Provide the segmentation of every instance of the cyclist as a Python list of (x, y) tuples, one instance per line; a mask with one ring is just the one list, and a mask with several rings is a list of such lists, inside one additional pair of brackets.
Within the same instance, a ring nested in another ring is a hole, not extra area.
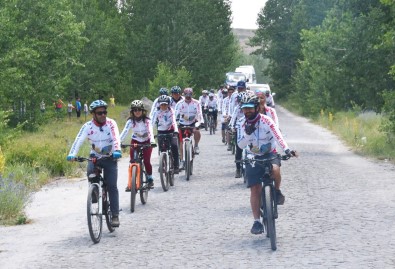
[(169, 93), (169, 92), (167, 88), (160, 88), (159, 92), (159, 96), (155, 99), (152, 105), (151, 110), (149, 116), (150, 120), (151, 119), (154, 117), (154, 113), (159, 110), (158, 98), (162, 95), (167, 95), (168, 97)]
[[(290, 150), (280, 131), (272, 119), (265, 115), (259, 113), (258, 107), (260, 102), (255, 94), (246, 94), (240, 99), (242, 111), (246, 117), (240, 121), (238, 128), (238, 135), (237, 140), (240, 148), (246, 148), (248, 153), (254, 155), (255, 159), (266, 157), (270, 157), (276, 154), (276, 146), (275, 141), (279, 144), (286, 154), (291, 156), (296, 154)], [(254, 219), (254, 223), (251, 229), (251, 233), (255, 234), (259, 234), (263, 232), (263, 226), (260, 220), (260, 205), (262, 182), (260, 177), (264, 172), (262, 166), (256, 165), (246, 165), (246, 171), (247, 183), (250, 190), (250, 203)], [(284, 204), (285, 198), (280, 190), (281, 177), (280, 170), (281, 162), (279, 157), (272, 161), (273, 167), (273, 175), (275, 182), (277, 201), (279, 205)]]
[[(244, 114), (242, 110), (240, 105), (240, 101), (243, 97), (243, 96), (248, 94), (249, 93), (243, 91), (243, 92), (238, 93), (237, 100), (237, 104), (233, 112), (230, 123), (230, 127), (233, 132), (236, 132), (236, 137), (238, 137), (238, 128), (237, 128), (240, 123), (240, 119), (244, 118)], [(235, 161), (240, 161), (242, 157), (243, 149), (236, 144)], [(240, 162), (236, 162), (236, 169), (235, 178), (241, 178), (241, 164)]]
[[(225, 129), (229, 129), (230, 128), (229, 124), (231, 119), (232, 113), (230, 113), (230, 108), (229, 110), (230, 102), (230, 98), (234, 92), (235, 88), (233, 86), (229, 86), (228, 89), (228, 93), (227, 97), (224, 98), (223, 103), (222, 116), (224, 120), (225, 125)], [(230, 139), (230, 135), (228, 131), (225, 138), (228, 145), (227, 151), (231, 151)]]
[(163, 95), (158, 98), (158, 102), (160, 106), (160, 110), (156, 112), (152, 122), (157, 126), (158, 134), (174, 134), (171, 144), (171, 149), (174, 161), (174, 174), (179, 174), (179, 162), (178, 141), (177, 143), (178, 137), (178, 128), (176, 122), (175, 113), (173, 109), (169, 106), (170, 102), (170, 97), (166, 96), (167, 95)]
[(246, 84), (244, 81), (240, 81), (237, 83), (236, 90), (230, 97), (229, 114), (230, 115), (232, 115), (236, 106), (238, 105), (238, 100), (237, 98), (239, 93), (247, 91), (246, 90)]
[(213, 116), (214, 122), (215, 123), (214, 128), (215, 130), (217, 127), (217, 118), (218, 112), (217, 105), (217, 101), (214, 97), (214, 95), (213, 93), (209, 93), (209, 98), (206, 102), (204, 106), (207, 111), (210, 109), (213, 109), (213, 112), (211, 112)]
[[(225, 111), (227, 110), (228, 102), (224, 101), (230, 99), (227, 97), (228, 93), (228, 90), (225, 88), (221, 90), (223, 100), (220, 103), (219, 110), (221, 111)], [(225, 143), (226, 139), (225, 139), (226, 121), (225, 113), (221, 113), (221, 119), (220, 117), (221, 123), (221, 127), (222, 143)]]
[[(199, 129), (200, 125), (204, 123), (204, 122), (201, 110), (201, 106), (198, 100), (192, 98), (193, 92), (193, 88), (184, 88), (184, 100), (178, 103), (176, 109), (176, 117), (179, 121), (180, 126), (189, 126), (194, 128), (193, 132), (194, 136), (195, 146), (195, 154), (199, 154), (200, 152), (198, 145), (200, 140), (201, 136)], [(182, 144), (182, 142), (180, 145), (181, 150), (180, 151), (182, 155)]]
[(178, 102), (182, 101), (183, 99), (183, 97), (181, 95), (181, 91), (182, 91), (180, 87), (178, 86), (173, 86), (171, 89), (171, 94), (170, 105), (173, 110), (174, 110)]
[[(143, 104), (141, 100), (135, 100), (131, 102), (130, 111), (130, 115), (120, 136), (121, 142), (125, 139), (130, 129), (132, 129), (131, 144), (151, 144), (151, 147), (143, 148), (143, 160), (147, 175), (148, 187), (152, 188), (154, 185), (152, 174), (152, 166), (150, 161), (153, 147), (157, 147), (154, 139), (153, 130), (150, 118), (146, 115), (146, 111)], [(130, 147), (130, 163), (134, 162), (133, 156), (135, 148)], [(131, 191), (127, 186), (126, 191)]]
[(270, 107), (275, 108), (275, 105), (273, 95), (271, 94), (269, 89), (268, 88), (265, 92), (266, 100), (266, 105)]
[(259, 100), (259, 113), (269, 116), (276, 124), (278, 128), (280, 128), (277, 114), (275, 109), (266, 105), (266, 97), (265, 93), (261, 90), (258, 90), (257, 89), (256, 94)]
[[(121, 158), (120, 136), (117, 124), (114, 120), (106, 117), (108, 104), (100, 99), (90, 103), (89, 110), (92, 115), (92, 120), (84, 124), (80, 130), (73, 144), (67, 157), (67, 161), (73, 161), (77, 155), (80, 147), (86, 138), (92, 146), (90, 152), (90, 156), (97, 157), (101, 157), (112, 153), (113, 159), (99, 159), (98, 164), (104, 169), (104, 178), (108, 188), (110, 204), (112, 215), (112, 227), (119, 227), (119, 194), (117, 186), (118, 168), (116, 159)], [(87, 176), (93, 172), (94, 166), (90, 160), (87, 167)]]

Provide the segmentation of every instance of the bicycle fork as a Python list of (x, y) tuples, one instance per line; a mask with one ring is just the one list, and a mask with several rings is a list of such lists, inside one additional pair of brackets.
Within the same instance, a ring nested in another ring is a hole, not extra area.
[(134, 168), (136, 171), (136, 183), (135, 181), (136, 186), (136, 190), (140, 189), (140, 167), (138, 163), (131, 163), (129, 164), (128, 175), (128, 188), (131, 189), (132, 189), (132, 174)]
[(103, 203), (102, 199), (103, 195), (102, 187), (101, 186), (102, 182), (100, 180), (100, 183), (89, 183), (93, 186), (96, 186), (99, 192), (99, 195), (97, 203), (98, 203), (98, 210), (97, 214), (100, 215), (104, 214), (103, 213)]

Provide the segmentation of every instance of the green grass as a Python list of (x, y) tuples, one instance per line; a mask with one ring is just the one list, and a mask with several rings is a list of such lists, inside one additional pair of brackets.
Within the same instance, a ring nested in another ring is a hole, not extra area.
[[(75, 116), (69, 120), (66, 116), (60, 120), (54, 120), (48, 124), (39, 128), (36, 132), (25, 132), (17, 138), (13, 139), (11, 143), (7, 143), (2, 149), (5, 159), (5, 166), (4, 171), (0, 172), (0, 223), (5, 224), (15, 224), (22, 223), (26, 221), (23, 211), (29, 200), (31, 193), (38, 190), (45, 184), (60, 177), (74, 177), (81, 176), (80, 164), (76, 163), (67, 162), (66, 157), (75, 138), (81, 127), (85, 122), (84, 115), (79, 120)], [(128, 108), (125, 106), (118, 106), (114, 108), (108, 108), (109, 113), (108, 116), (116, 121), (121, 132), (128, 115)], [(86, 142), (81, 148), (79, 152), (80, 157), (89, 155), (89, 144)], [(89, 114), (86, 121), (92, 119)]]

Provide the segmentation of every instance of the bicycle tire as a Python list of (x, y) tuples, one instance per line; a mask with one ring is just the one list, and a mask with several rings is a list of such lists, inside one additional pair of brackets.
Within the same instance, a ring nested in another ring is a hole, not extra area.
[(167, 168), (168, 167), (167, 162), (167, 153), (165, 152), (161, 152), (160, 158), (159, 161), (159, 171), (162, 188), (164, 192), (168, 191), (169, 187), (169, 172)]
[(99, 214), (99, 190), (97, 185), (93, 184), (91, 184), (89, 188), (87, 200), (87, 218), (89, 233), (92, 240), (95, 244), (100, 242), (101, 237), (102, 233), (102, 214)]
[(137, 167), (133, 165), (131, 169), (132, 169), (131, 176), (131, 188), (130, 205), (130, 210), (132, 214), (135, 210), (136, 198), (137, 189), (136, 189), (137, 171)]
[(191, 153), (190, 153), (192, 149), (191, 150), (191, 145), (189, 142), (185, 144), (185, 170), (186, 180), (189, 181), (191, 173), (191, 162), (190, 157)]
[(146, 203), (148, 199), (148, 190), (149, 192), (148, 184), (146, 181), (145, 183), (143, 179), (146, 175), (146, 174), (144, 170), (144, 166), (143, 163), (140, 163), (140, 185), (141, 187), (139, 191), (140, 196), (140, 200), (143, 205), (146, 204)]
[(274, 205), (272, 187), (268, 185), (264, 187), (265, 197), (265, 208), (266, 212), (267, 228), (267, 233), (270, 239), (271, 247), (272, 251), (277, 249), (276, 242), (276, 234), (275, 221), (273, 209)]
[(169, 182), (170, 186), (174, 186), (174, 160), (170, 151), (169, 156), (169, 172), (168, 170), (169, 176)]
[(107, 189), (105, 188), (103, 188), (103, 210), (105, 217), (107, 227), (110, 233), (114, 232), (115, 230), (115, 229), (112, 225), (112, 213), (111, 211), (109, 198)]

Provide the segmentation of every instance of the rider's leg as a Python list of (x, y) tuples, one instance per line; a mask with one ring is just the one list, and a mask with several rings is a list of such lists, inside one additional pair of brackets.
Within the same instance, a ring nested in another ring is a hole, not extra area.
[(119, 213), (119, 194), (117, 186), (118, 167), (117, 165), (118, 163), (112, 160), (102, 160), (104, 161), (99, 164), (103, 167), (104, 173), (105, 181), (109, 195), (110, 205), (113, 216), (117, 216)]
[(178, 138), (177, 136), (173, 136), (171, 143), (171, 149), (174, 161), (174, 166), (175, 168), (179, 168), (179, 155), (178, 142)]
[(195, 129), (193, 133), (194, 133), (195, 148), (196, 146), (197, 148), (201, 137), (201, 134), (199, 129)]
[(275, 189), (278, 190), (280, 189), (281, 182), (281, 178), (280, 167), (277, 165), (273, 164), (273, 166), (272, 175), (275, 181)]
[(143, 151), (143, 161), (146, 173), (147, 173), (147, 177), (152, 177), (152, 168), (151, 161), (152, 147), (148, 147), (150, 148), (144, 148)]
[(250, 202), (254, 220), (259, 220), (260, 218), (260, 201), (261, 197), (262, 187), (261, 182), (250, 187), (250, 192), (251, 190), (250, 197)]

